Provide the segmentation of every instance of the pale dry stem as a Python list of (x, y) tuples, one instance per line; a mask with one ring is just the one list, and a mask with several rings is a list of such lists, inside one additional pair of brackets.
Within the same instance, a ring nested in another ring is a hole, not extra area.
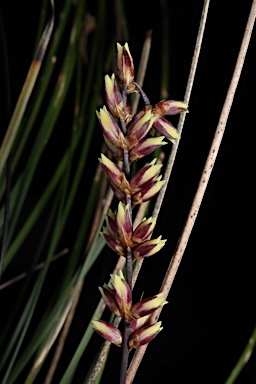
[[(189, 76), (185, 93), (184, 100), (187, 103), (189, 103), (191, 93), (194, 81), (197, 65), (201, 48), (204, 32), (209, 5), (210, 0), (206, 0), (204, 4), (196, 42)], [(156, 203), (153, 212), (152, 216), (157, 220), (163, 201), (173, 167), (179, 144), (179, 140), (172, 148), (167, 164), (164, 177), (165, 183), (162, 187), (157, 197)], [(133, 276), (133, 284), (135, 284), (137, 279), (144, 260), (142, 259), (137, 261)], [(183, 128), (185, 120), (186, 114), (182, 113), (180, 116), (178, 125), (177, 129), (178, 129), (180, 135), (181, 135)]]

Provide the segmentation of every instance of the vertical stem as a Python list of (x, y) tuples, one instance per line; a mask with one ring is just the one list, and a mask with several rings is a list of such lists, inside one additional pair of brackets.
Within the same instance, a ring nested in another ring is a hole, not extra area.
[[(120, 384), (125, 384), (126, 380), (128, 364), (128, 359), (129, 353), (128, 346), (128, 342), (130, 331), (130, 322), (124, 318), (124, 327), (122, 347), (122, 353), (120, 375)], [(129, 286), (132, 292), (132, 251), (130, 247), (127, 247), (126, 254), (126, 279)], [(128, 151), (124, 151), (124, 155), (123, 159), (124, 163), (124, 169), (125, 175), (128, 181), (130, 178), (130, 166), (129, 155)], [(126, 116), (127, 89), (125, 84), (122, 89), (122, 97), (124, 105), (124, 116)], [(132, 221), (131, 197), (130, 195), (126, 195), (126, 203), (129, 207), (131, 218)], [(121, 121), (121, 126), (123, 134), (126, 135), (127, 131), (125, 119)]]
[(130, 332), (130, 322), (126, 320), (124, 320), (124, 331), (123, 335), (122, 352), (121, 366), (120, 375), (120, 384), (125, 384), (126, 382), (127, 371), (128, 365), (128, 353), (129, 355), (128, 346), (128, 340)]

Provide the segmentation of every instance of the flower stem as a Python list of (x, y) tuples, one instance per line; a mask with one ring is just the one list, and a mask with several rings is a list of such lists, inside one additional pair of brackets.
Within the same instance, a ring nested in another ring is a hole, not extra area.
[(150, 104), (150, 102), (147, 96), (140, 86), (139, 85), (138, 83), (134, 82), (131, 83), (134, 84), (138, 90), (142, 97), (144, 102), (145, 106), (149, 106)]
[(120, 384), (125, 384), (126, 380), (128, 364), (128, 353), (129, 355), (128, 346), (128, 340), (130, 332), (130, 322), (126, 320), (124, 320), (124, 331), (123, 335), (122, 352), (121, 364), (120, 377)]
[[(128, 341), (130, 333), (130, 322), (124, 318), (124, 327), (122, 347), (122, 353), (120, 375), (120, 384), (125, 384), (127, 375), (128, 361), (129, 352), (128, 347)], [(132, 251), (130, 247), (127, 247), (126, 254), (126, 280), (132, 292)], [(125, 175), (128, 181), (130, 178), (131, 171), (130, 167), (129, 152), (124, 150), (123, 158)], [(127, 89), (125, 84), (122, 89), (122, 96), (124, 107), (124, 116), (126, 116)], [(127, 194), (126, 199), (126, 203), (129, 207), (131, 219), (132, 220), (131, 196)], [(121, 128), (124, 135), (126, 135), (127, 131), (125, 119), (121, 121)]]

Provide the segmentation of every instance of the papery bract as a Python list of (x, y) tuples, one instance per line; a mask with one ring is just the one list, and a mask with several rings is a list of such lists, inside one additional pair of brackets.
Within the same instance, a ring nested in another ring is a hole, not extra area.
[(111, 143), (117, 147), (122, 149), (126, 148), (126, 140), (118, 125), (111, 114), (110, 114), (105, 106), (104, 107), (100, 109), (100, 112), (96, 111), (97, 116), (99, 120), (101, 128), (103, 132), (103, 133)]
[(101, 154), (101, 158), (99, 160), (112, 186), (112, 185), (119, 190), (125, 194), (129, 194), (130, 196), (131, 192), (130, 185), (126, 178), (124, 173), (119, 166), (106, 157), (104, 154)]
[(138, 244), (147, 239), (152, 233), (154, 229), (156, 223), (156, 219), (155, 219), (152, 217), (151, 217), (147, 219), (146, 218), (137, 226), (133, 233), (132, 240), (134, 244)]
[(124, 105), (121, 93), (116, 81), (115, 76), (116, 75), (112, 74), (111, 79), (107, 74), (105, 77), (105, 90), (106, 100), (109, 108), (113, 116), (117, 117), (121, 120), (125, 120), (127, 125), (129, 123), (132, 117), (131, 113), (130, 106), (127, 99), (126, 106), (124, 109)]
[(164, 135), (165, 137), (173, 143), (176, 143), (176, 141), (180, 136), (177, 130), (169, 121), (162, 117), (155, 121), (153, 127), (160, 135)]
[(155, 338), (157, 335), (163, 328), (161, 325), (162, 323), (161, 321), (157, 322), (157, 323), (143, 327), (140, 328), (131, 334), (129, 339), (129, 343), (128, 343), (130, 348), (137, 348), (141, 346), (146, 344)]
[(126, 205), (120, 202), (118, 206), (118, 210), (116, 216), (116, 228), (118, 232), (118, 234), (122, 244), (127, 247), (132, 247), (133, 243), (131, 239), (132, 237), (132, 223), (129, 204)]
[(121, 316), (128, 320), (131, 320), (132, 318), (130, 311), (132, 303), (132, 293), (130, 288), (123, 275), (122, 271), (120, 269), (119, 274), (115, 274), (111, 275), (111, 284), (113, 292), (120, 310)]
[(163, 236), (159, 236), (159, 237), (155, 239), (147, 240), (143, 242), (136, 246), (133, 250), (133, 254), (135, 259), (147, 257), (151, 256), (159, 251), (165, 244), (166, 240), (161, 240), (161, 237)]
[(158, 308), (168, 303), (165, 299), (164, 295), (162, 292), (152, 297), (144, 299), (137, 303), (132, 306), (131, 311), (132, 315), (134, 318), (138, 318), (143, 317), (153, 312)]
[(133, 193), (132, 200), (132, 206), (134, 206), (138, 204), (142, 204), (142, 203), (147, 201), (151, 199), (158, 193), (165, 182), (165, 180), (161, 180), (161, 176), (160, 175), (157, 179), (143, 187), (142, 189), (134, 194)]
[(119, 329), (114, 326), (111, 324), (101, 320), (92, 320), (91, 323), (95, 331), (101, 335), (102, 337), (120, 347), (122, 343), (122, 335)]
[(157, 149), (161, 147), (162, 145), (166, 145), (167, 143), (163, 141), (165, 138), (165, 136), (160, 136), (158, 137), (154, 137), (148, 138), (143, 140), (130, 151), (130, 160), (131, 162), (136, 161), (153, 152)]
[(130, 186), (132, 190), (133, 193), (138, 191), (146, 185), (152, 182), (153, 181), (155, 181), (159, 174), (162, 166), (162, 164), (155, 164), (157, 160), (156, 158), (149, 163), (145, 165), (134, 175), (130, 181)]
[(129, 126), (128, 126), (126, 139), (128, 143), (130, 149), (136, 146), (147, 134), (151, 128), (153, 123), (153, 115), (150, 109), (144, 114), (140, 115), (139, 119), (137, 119), (131, 122)]
[(169, 115), (175, 115), (184, 112), (188, 112), (188, 104), (185, 103), (180, 101), (172, 100), (163, 100), (156, 104), (153, 110), (153, 113), (160, 115), (158, 116)]
[(132, 83), (134, 79), (134, 66), (132, 57), (127, 43), (126, 42), (124, 46), (121, 46), (118, 42), (117, 45), (117, 65), (118, 75), (123, 84), (127, 86), (127, 92), (130, 93), (134, 91), (135, 87)]

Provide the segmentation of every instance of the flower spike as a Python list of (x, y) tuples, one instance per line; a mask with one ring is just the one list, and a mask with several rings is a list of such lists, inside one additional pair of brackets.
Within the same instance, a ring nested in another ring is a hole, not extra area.
[[(109, 210), (105, 218), (106, 223), (102, 230), (101, 234), (109, 247), (121, 256), (126, 257), (126, 279), (121, 270), (116, 274), (112, 274), (109, 285), (105, 284), (99, 288), (103, 299), (112, 313), (123, 318), (125, 330), (123, 334), (114, 326), (103, 321), (97, 320), (92, 321), (93, 328), (106, 339), (119, 346), (122, 344), (124, 348), (122, 352), (121, 383), (125, 382), (125, 372), (128, 362), (128, 349), (137, 348), (153, 340), (162, 329), (161, 321), (152, 325), (152, 315), (156, 309), (167, 304), (163, 292), (132, 304), (132, 262), (140, 258), (150, 257), (160, 251), (165, 244), (166, 240), (162, 240), (162, 235), (155, 239), (151, 238), (157, 220), (153, 217), (145, 218), (134, 228), (132, 209), (137, 205), (141, 204), (151, 199), (158, 193), (165, 182), (160, 174), (162, 165), (157, 163), (157, 159), (153, 159), (137, 170), (135, 174), (131, 174), (131, 163), (136, 161), (150, 154), (162, 146), (167, 144), (165, 138), (174, 144), (179, 138), (178, 130), (163, 116), (188, 112), (188, 105), (184, 102), (173, 100), (162, 100), (153, 107), (141, 86), (134, 81), (134, 64), (127, 42), (123, 46), (117, 43), (117, 80), (115, 74), (105, 76), (105, 96), (108, 109), (104, 106), (96, 113), (98, 118), (106, 145), (114, 157), (114, 162), (102, 153), (99, 161), (109, 181), (111, 187), (119, 203), (116, 211)], [(127, 96), (133, 92), (138, 92), (145, 106), (133, 116)], [(115, 161), (122, 161), (123, 167), (115, 162)]]

